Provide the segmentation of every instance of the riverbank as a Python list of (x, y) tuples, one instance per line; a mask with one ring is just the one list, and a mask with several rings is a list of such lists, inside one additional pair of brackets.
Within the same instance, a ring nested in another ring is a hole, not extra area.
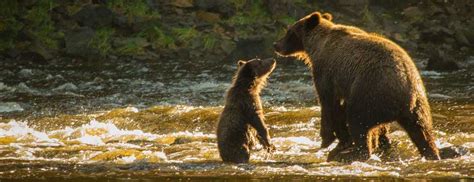
[(415, 1), (390, 1), (383, 3), (365, 0), (327, 2), (318, 0), (304, 1), (282, 1), (278, 3), (271, 3), (266, 0), (249, 1), (245, 0), (220, 1), (206, 0), (149, 0), (129, 1), (125, 0), (105, 1), (63, 1), (48, 0), (44, 1), (1, 1), (0, 35), (2, 40), (0, 44), (0, 58), (22, 62), (32, 62), (36, 64), (55, 64), (59, 61), (73, 62), (77, 60), (92, 62), (112, 62), (129, 59), (160, 62), (176, 60), (196, 65), (196, 60), (207, 60), (202, 64), (221, 62), (227, 63), (242, 59), (273, 56), (272, 43), (284, 34), (286, 26), (309, 13), (315, 11), (329, 12), (333, 14), (335, 22), (356, 26), (387, 37), (404, 47), (417, 61), (419, 67), (441, 71), (449, 71), (461, 69), (473, 64), (469, 57), (474, 55), (474, 22), (473, 17), (474, 3), (469, 1), (445, 1), (437, 0)]

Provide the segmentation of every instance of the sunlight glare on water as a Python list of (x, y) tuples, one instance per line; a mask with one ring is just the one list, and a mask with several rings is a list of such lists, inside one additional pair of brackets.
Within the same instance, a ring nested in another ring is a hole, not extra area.
[[(292, 179), (296, 176), (307, 177), (326, 177), (330, 179), (337, 177), (398, 179), (409, 178), (434, 179), (438, 178), (471, 179), (474, 175), (474, 112), (472, 71), (464, 70), (448, 74), (431, 71), (422, 71), (433, 115), (433, 125), (437, 147), (455, 146), (464, 149), (464, 155), (458, 158), (432, 161), (422, 159), (407, 135), (397, 124), (392, 124), (389, 136), (392, 142), (392, 149), (385, 154), (372, 155), (368, 161), (345, 164), (334, 162), (326, 162), (328, 152), (336, 146), (336, 141), (326, 149), (320, 149), (321, 142), (320, 133), (321, 110), (316, 101), (314, 88), (308, 71), (292, 72), (305, 68), (278, 67), (270, 78), (268, 84), (261, 94), (266, 120), (276, 150), (271, 156), (262, 150), (262, 146), (258, 145), (253, 149), (249, 164), (225, 164), (221, 162), (217, 148), (215, 131), (219, 115), (223, 109), (224, 95), (231, 82), (230, 69), (234, 71), (235, 65), (226, 70), (209, 71), (207, 76), (199, 77), (183, 72), (183, 78), (178, 81), (163, 68), (165, 78), (152, 76), (153, 80), (141, 78), (115, 78), (105, 81), (103, 88), (114, 86), (110, 93), (100, 93), (98, 98), (76, 97), (60, 100), (64, 95), (54, 92), (52, 96), (46, 89), (36, 89), (40, 94), (34, 96), (35, 107), (22, 115), (0, 116), (0, 179), (36, 179), (62, 177), (77, 179), (88, 177), (132, 178), (165, 176), (182, 177), (228, 177), (232, 179), (270, 177)], [(35, 100), (43, 94), (43, 100)], [(89, 110), (82, 110), (90, 105)], [(94, 94), (86, 92), (81, 94)]]
[[(232, 174), (249, 175), (277, 175), (294, 174), (321, 176), (411, 177), (439, 177), (450, 176), (467, 177), (473, 175), (474, 158), (473, 154), (466, 154), (460, 158), (437, 161), (422, 160), (406, 134), (395, 125), (389, 136), (394, 144), (389, 157), (373, 155), (368, 162), (355, 162), (349, 165), (333, 162), (325, 162), (327, 154), (337, 143), (333, 143), (328, 149), (320, 149), (321, 141), (319, 137), (319, 107), (288, 108), (284, 107), (268, 108), (266, 114), (272, 137), (272, 142), (278, 149), (270, 156), (258, 145), (252, 153), (251, 163), (235, 166), (221, 163), (217, 151), (215, 127), (220, 107), (164, 106), (142, 109), (132, 108), (116, 109), (105, 112), (88, 115), (84, 121), (75, 121), (84, 124), (52, 129), (39, 130), (39, 125), (54, 124), (48, 122), (71, 122), (67, 120), (57, 120), (45, 118), (29, 121), (21, 121), (11, 120), (0, 125), (0, 173), (11, 175), (24, 172), (27, 161), (36, 161), (44, 165), (66, 165), (66, 171), (71, 171), (70, 175), (74, 174), (73, 169), (80, 165), (91, 174), (111, 171), (120, 174), (120, 168), (136, 168), (143, 172), (197, 174), (206, 171), (206, 175), (228, 175)], [(470, 151), (474, 150), (474, 135), (466, 132), (445, 132), (446, 127), (435, 131), (438, 139), (436, 144), (440, 147), (455, 145), (465, 147)], [(46, 168), (40, 168), (28, 167), (29, 174), (41, 175)], [(150, 120), (167, 120), (170, 127), (164, 129), (157, 125), (165, 123), (150, 122)], [(17, 166), (13, 168), (1, 168), (6, 165)]]

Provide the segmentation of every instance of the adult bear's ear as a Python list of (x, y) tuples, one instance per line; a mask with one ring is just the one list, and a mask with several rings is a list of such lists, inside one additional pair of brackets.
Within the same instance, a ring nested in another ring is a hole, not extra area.
[(239, 59), (238, 64), (239, 67), (247, 63), (246, 61), (240, 60)]
[(322, 17), (327, 20), (332, 21), (333, 18), (331, 14), (329, 13), (325, 13), (321, 15), (323, 16)]
[(309, 31), (313, 29), (318, 25), (319, 25), (321, 18), (321, 14), (319, 12), (315, 12), (315, 13), (310, 14), (308, 18), (306, 20), (304, 24), (305, 30), (308, 31)]

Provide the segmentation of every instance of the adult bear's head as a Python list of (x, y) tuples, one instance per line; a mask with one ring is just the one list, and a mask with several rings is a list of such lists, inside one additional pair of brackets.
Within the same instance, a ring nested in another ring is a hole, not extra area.
[(301, 53), (304, 53), (305, 49), (304, 41), (310, 37), (315, 30), (322, 25), (326, 25), (331, 24), (332, 15), (328, 13), (321, 14), (320, 12), (314, 12), (304, 17), (289, 27), (284, 37), (276, 42), (274, 42), (274, 46), (275, 52), (282, 56), (297, 56)]

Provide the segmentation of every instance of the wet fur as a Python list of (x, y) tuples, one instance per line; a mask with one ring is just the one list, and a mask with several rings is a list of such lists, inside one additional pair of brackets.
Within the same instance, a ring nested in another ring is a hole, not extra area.
[(233, 83), (226, 96), (226, 101), (224, 109), (220, 116), (217, 131), (217, 135), (219, 154), (224, 162), (239, 163), (248, 163), (250, 156), (250, 150), (258, 139), (267, 151), (273, 147), (270, 142), (268, 130), (264, 122), (264, 118), (262, 106), (259, 95), (266, 82), (268, 76), (274, 68), (274, 64), (262, 64), (260, 65), (255, 62), (261, 60), (252, 60), (239, 66), (237, 73), (233, 79)]
[[(380, 127), (393, 121), (397, 121), (407, 132), (421, 154), (427, 159), (440, 159), (438, 150), (435, 145), (432, 130), (432, 121), (430, 109), (424, 86), (417, 69), (410, 57), (401, 47), (389, 40), (377, 35), (366, 33), (360, 29), (354, 27), (335, 24), (321, 17), (320, 13), (314, 13), (302, 19), (289, 28), (288, 32), (296, 32), (296, 38), (287, 36), (275, 44), (275, 49), (283, 55), (297, 56), (303, 54), (312, 69), (313, 79), (318, 93), (322, 108), (322, 119), (321, 134), (325, 144), (333, 142), (330, 134), (334, 133), (340, 143), (328, 156), (328, 160), (344, 161), (367, 160), (372, 153), (377, 142), (373, 142), (374, 136), (388, 140), (385, 129)], [(292, 45), (286, 41), (299, 38), (301, 45)], [(291, 50), (291, 47), (303, 47), (303, 49)], [(383, 135), (373, 134), (381, 131)]]

